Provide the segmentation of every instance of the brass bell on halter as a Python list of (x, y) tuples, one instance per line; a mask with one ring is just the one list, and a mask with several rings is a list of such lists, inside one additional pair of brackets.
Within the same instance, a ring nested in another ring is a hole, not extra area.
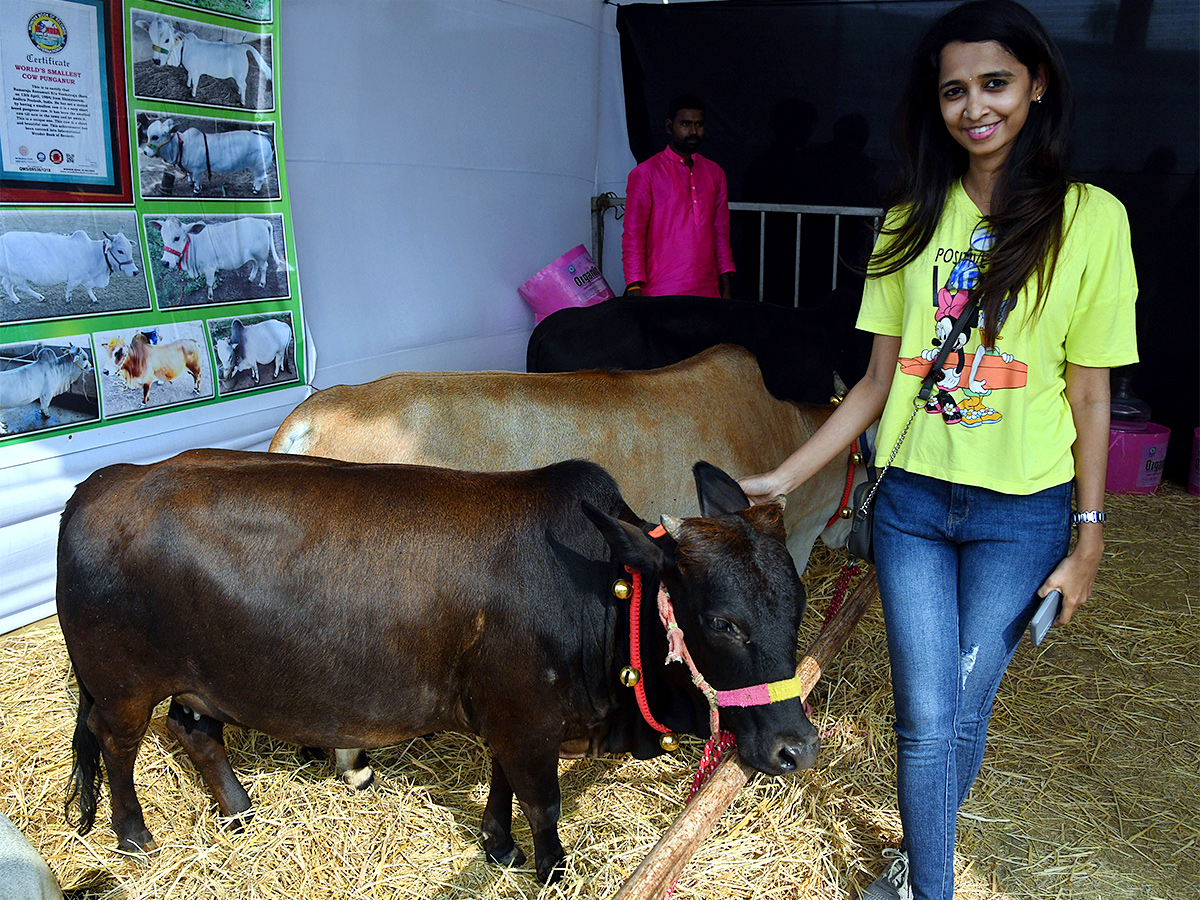
[(847, 519), (851, 518), (852, 514), (852, 508), (849, 506), (842, 506), (838, 512), (838, 516), (842, 519)]
[(843, 398), (843, 394), (836, 394), (831, 396), (829, 401), (832, 405), (836, 407), (842, 402)]
[(640, 681), (640, 672), (635, 668), (631, 666), (626, 666), (621, 669), (619, 677), (622, 684), (629, 688), (635, 687)]
[(629, 581), (622, 579), (617, 579), (612, 586), (612, 593), (618, 599), (623, 601), (629, 599), (632, 593), (632, 586)]
[(857, 451), (850, 455), (850, 461), (855, 465), (859, 465), (863, 463), (864, 459), (862, 453)]
[(668, 752), (674, 752), (679, 748), (680, 744), (678, 736), (673, 733), (664, 733), (660, 738), (659, 742), (662, 749)]

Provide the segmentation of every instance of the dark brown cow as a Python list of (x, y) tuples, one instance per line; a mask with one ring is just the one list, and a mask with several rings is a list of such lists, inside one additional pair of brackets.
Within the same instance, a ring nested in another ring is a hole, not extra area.
[[(565, 856), (556, 831), (561, 806), (556, 766), (560, 753), (632, 752), (644, 758), (661, 751), (617, 673), (629, 659), (627, 610), (611, 589), (627, 564), (644, 573), (646, 596), (654, 598), (659, 580), (668, 588), (692, 655), (714, 689), (729, 690), (793, 677), (804, 592), (787, 551), (781, 509), (775, 504), (750, 508), (735, 481), (707, 463), (695, 467), (701, 515), (660, 534), (630, 512), (610, 475), (594, 463), (570, 461), (527, 472), (479, 474), (416, 466), (354, 464), (316, 458), (203, 450), (148, 466), (115, 465), (95, 472), (68, 501), (59, 532), (57, 598), (59, 618), (80, 690), (71, 796), (78, 795), (83, 833), (94, 824), (103, 758), (112, 794), (113, 826), (123, 850), (154, 847), (132, 784), (136, 753), (156, 703), (171, 696), (168, 724), (209, 786), (224, 816), (248, 818), (251, 801), (230, 768), (221, 736), (227, 722), (314, 747), (379, 747), (439, 729), (473, 732), (485, 739), (493, 757), (491, 790), (482, 821), (482, 841), (490, 861), (520, 865), (525, 858), (509, 834), (514, 792), (531, 824), (538, 878), (552, 879)], [(795, 698), (770, 705), (722, 710), (745, 761), (766, 774), (782, 774), (812, 765), (819, 741)], [(707, 705), (682, 666), (647, 665), (643, 678), (654, 717), (676, 731), (707, 734)], [(662, 628), (643, 628), (639, 643), (645, 660), (663, 660), (667, 643)]]

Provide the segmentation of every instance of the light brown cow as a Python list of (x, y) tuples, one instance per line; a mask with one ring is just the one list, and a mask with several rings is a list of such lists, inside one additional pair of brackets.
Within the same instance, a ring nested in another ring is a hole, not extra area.
[[(524, 470), (571, 458), (592, 458), (615, 476), (626, 500), (639, 515), (698, 515), (690, 467), (701, 458), (736, 476), (765, 471), (778, 464), (823, 423), (833, 409), (776, 400), (766, 389), (755, 357), (742, 347), (721, 345), (667, 368), (637, 372), (580, 372), (559, 374), (410, 372), (395, 373), (366, 384), (333, 386), (306, 399), (285, 419), (271, 441), (270, 450), (364, 462), (403, 462), (477, 471)], [(847, 474), (848, 450), (788, 497), (786, 512), (789, 551), (801, 573), (819, 534), (832, 546), (844, 545), (848, 525), (840, 520), (823, 535), (827, 522), (839, 509)]]
[(165, 344), (152, 344), (144, 334), (137, 332), (127, 344), (121, 337), (113, 338), (106, 346), (112, 363), (104, 369), (104, 374), (114, 374), (132, 388), (141, 385), (143, 392), (142, 404), (147, 403), (151, 386), (155, 381), (172, 382), (186, 371), (194, 378), (194, 393), (201, 393), (201, 370), (199, 346), (195, 340), (184, 339)]

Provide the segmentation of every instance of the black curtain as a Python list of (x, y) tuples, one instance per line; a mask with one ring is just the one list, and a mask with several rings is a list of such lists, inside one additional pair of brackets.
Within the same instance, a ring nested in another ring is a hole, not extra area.
[[(706, 103), (707, 134), (702, 152), (726, 169), (732, 201), (875, 206), (896, 172), (889, 131), (908, 53), (928, 22), (955, 4), (950, 2), (789, 0), (734, 0), (717, 2), (622, 5), (618, 17), (630, 148), (639, 162), (665, 147), (666, 104), (679, 93), (697, 93)], [(1151, 405), (1154, 420), (1172, 428), (1167, 475), (1185, 481), (1200, 408), (1200, 206), (1200, 0), (1122, 0), (1108, 3), (1077, 0), (1041, 0), (1030, 5), (1062, 49), (1078, 100), (1075, 169), (1079, 176), (1114, 193), (1128, 209), (1139, 278), (1138, 327), (1141, 362), (1132, 369), (1134, 390)], [(839, 322), (849, 342), (863, 282), (854, 273), (870, 246), (862, 228), (843, 227), (838, 292), (829, 294), (832, 226), (813, 223), (802, 230), (802, 306), (824, 322)], [(792, 304), (795, 230), (791, 216), (768, 220), (768, 269), (762, 274), (768, 302)], [(758, 296), (758, 218), (735, 214), (733, 232), (738, 297)]]

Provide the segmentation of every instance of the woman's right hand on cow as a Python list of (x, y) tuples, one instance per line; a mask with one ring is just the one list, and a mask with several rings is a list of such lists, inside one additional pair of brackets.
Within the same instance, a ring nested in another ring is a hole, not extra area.
[(790, 491), (785, 488), (777, 477), (778, 469), (771, 472), (742, 477), (738, 479), (738, 484), (746, 494), (752, 505), (764, 504), (772, 501), (781, 495), (786, 495)]

